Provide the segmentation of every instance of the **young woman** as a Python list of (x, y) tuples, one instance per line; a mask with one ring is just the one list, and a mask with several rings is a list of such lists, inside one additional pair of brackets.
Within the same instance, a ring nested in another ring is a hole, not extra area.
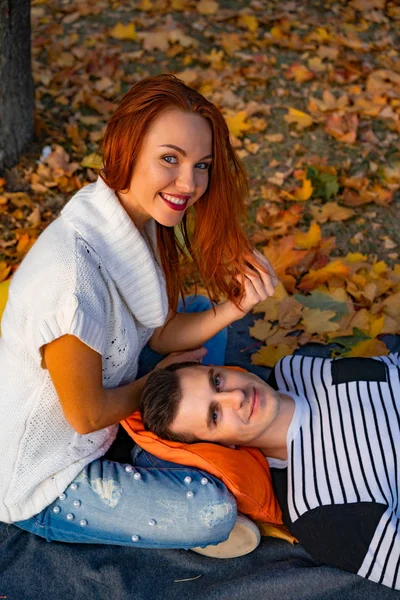
[[(141, 80), (126, 94), (108, 125), (103, 144), (104, 167), (97, 182), (80, 190), (39, 238), (13, 277), (3, 318), (0, 345), (0, 406), (2, 421), (0, 479), (0, 519), (51, 540), (119, 544), (146, 547), (187, 548), (219, 543), (227, 538), (236, 521), (236, 503), (220, 481), (198, 471), (164, 463), (135, 447), (130, 464), (107, 460), (104, 456), (115, 439), (120, 421), (139, 408), (139, 398), (147, 376), (137, 372), (140, 353), (148, 342), (152, 350), (165, 356), (162, 366), (181, 360), (201, 360), (207, 351), (202, 347), (209, 339), (214, 361), (223, 362), (224, 347), (220, 332), (273, 292), (276, 279), (267, 261), (251, 248), (241, 229), (246, 183), (245, 174), (230, 143), (228, 129), (217, 107), (173, 76), (165, 75)], [(196, 314), (177, 313), (178, 299), (183, 290), (180, 260), (188, 252), (212, 298), (223, 295), (226, 301)], [(186, 233), (186, 214), (192, 205), (196, 217), (192, 239)], [(180, 225), (186, 249), (180, 245), (174, 228)]]

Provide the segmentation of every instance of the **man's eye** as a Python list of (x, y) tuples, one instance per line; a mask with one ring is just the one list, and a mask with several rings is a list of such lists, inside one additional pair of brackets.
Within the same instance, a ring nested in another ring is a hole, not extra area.
[(217, 424), (218, 420), (219, 414), (217, 409), (214, 409), (212, 415), (212, 420), (214, 424)]
[(177, 164), (177, 160), (176, 157), (169, 155), (168, 156), (164, 156), (163, 159), (166, 162), (170, 164)]

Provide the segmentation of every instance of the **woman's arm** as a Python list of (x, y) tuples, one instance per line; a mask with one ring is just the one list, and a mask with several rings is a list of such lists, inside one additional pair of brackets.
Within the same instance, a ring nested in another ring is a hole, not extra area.
[(231, 300), (215, 306), (215, 310), (211, 309), (198, 313), (172, 313), (164, 326), (156, 329), (150, 341), (150, 345), (152, 349), (162, 354), (190, 349), (199, 347), (220, 331), (235, 321), (240, 319), (257, 304), (268, 297), (273, 295), (278, 280), (270, 264), (264, 259), (268, 272), (249, 270), (244, 274), (244, 295), (238, 308)]
[[(44, 346), (43, 353), (45, 366), (48, 370), (60, 401), (65, 418), (77, 433), (86, 434), (118, 423), (139, 408), (140, 396), (148, 375), (126, 385), (117, 388), (105, 389), (102, 383), (102, 356), (73, 335), (65, 335)], [(198, 351), (181, 353), (165, 358), (158, 366), (163, 367), (170, 363), (201, 359), (205, 352), (199, 349)]]

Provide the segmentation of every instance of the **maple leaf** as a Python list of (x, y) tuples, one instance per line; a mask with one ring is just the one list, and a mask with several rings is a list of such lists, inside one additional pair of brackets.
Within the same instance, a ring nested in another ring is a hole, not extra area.
[[(3, 314), (6, 304), (8, 296), (8, 291), (11, 280), (11, 277), (10, 279), (3, 281), (0, 282), (0, 324), (1, 322), (2, 314)], [(0, 278), (1, 276), (1, 270), (0, 272)], [(0, 330), (0, 336), (1, 334), (1, 328)], [(1, 263), (0, 263), (0, 269), (1, 267)]]
[(249, 328), (249, 332), (252, 337), (260, 341), (264, 341), (275, 332), (277, 328), (273, 326), (269, 321), (261, 320), (263, 319), (259, 319), (255, 321), (253, 326)]
[(311, 334), (318, 333), (325, 333), (334, 331), (338, 331), (340, 327), (338, 323), (332, 321), (332, 318), (336, 317), (335, 311), (315, 309), (304, 307), (302, 314), (302, 325), (306, 331)]
[(296, 231), (295, 236), (295, 244), (296, 248), (310, 249), (318, 246), (322, 238), (321, 229), (317, 223), (313, 222), (310, 227), (308, 232), (305, 233), (300, 231)]
[(6, 262), (2, 261), (0, 261), (0, 282), (3, 282), (8, 276), (11, 270), (11, 268)]
[(80, 163), (82, 167), (87, 168), (91, 168), (95, 170), (99, 170), (104, 167), (103, 166), (103, 161), (101, 156), (96, 152), (94, 152), (84, 157)]
[(303, 64), (299, 63), (295, 63), (286, 70), (285, 74), (285, 78), (294, 80), (298, 83), (302, 83), (308, 81), (309, 81), (315, 77), (315, 74), (304, 66)]
[(257, 31), (259, 25), (258, 22), (257, 18), (253, 15), (247, 14), (241, 14), (238, 20), (238, 25), (247, 29), (251, 32), (253, 33)]
[(203, 15), (210, 15), (218, 13), (219, 7), (218, 3), (214, 0), (200, 0), (200, 1), (196, 3), (196, 8), (199, 13)]
[(326, 124), (325, 131), (331, 135), (336, 139), (344, 143), (353, 144), (356, 142), (358, 125), (359, 122), (356, 114), (351, 114), (341, 115), (337, 113), (334, 113), (328, 117)]
[(121, 40), (130, 40), (134, 41), (137, 39), (137, 35), (134, 23), (132, 22), (125, 25), (122, 23), (117, 23), (109, 32), (110, 37)]
[(267, 246), (263, 248), (263, 252), (266, 257), (271, 263), (279, 279), (281, 279), (286, 288), (293, 291), (295, 282), (294, 278), (292, 276), (285, 274), (287, 269), (297, 264), (307, 254), (307, 250), (294, 250), (294, 236), (288, 236), (275, 243), (271, 243)]
[(288, 296), (280, 303), (279, 308), (279, 325), (284, 329), (291, 329), (297, 325), (300, 319), (301, 313), (303, 308), (301, 304), (292, 296)]
[(319, 284), (324, 283), (331, 280), (332, 278), (341, 279), (347, 278), (350, 272), (350, 268), (344, 264), (340, 259), (333, 261), (324, 267), (316, 270), (311, 269), (308, 274), (305, 275), (297, 287), (303, 291), (310, 291), (315, 288)]
[(308, 114), (294, 108), (289, 107), (288, 112), (284, 117), (285, 121), (290, 124), (295, 124), (299, 129), (303, 129), (309, 127), (313, 124), (313, 118)]
[(313, 196), (324, 199), (328, 199), (338, 193), (339, 185), (337, 178), (336, 173), (325, 172), (313, 166), (308, 166), (306, 173), (306, 178), (311, 180), (313, 191)]
[(333, 311), (336, 315), (330, 320), (337, 321), (348, 314), (347, 294), (343, 288), (337, 288), (330, 294), (320, 290), (314, 290), (307, 296), (296, 294), (294, 297), (299, 303), (311, 309), (318, 309), (322, 311)]
[(368, 340), (364, 340), (353, 346), (345, 355), (347, 357), (367, 357), (386, 356), (389, 354), (389, 350), (383, 341), (376, 339), (370, 339)]
[(244, 110), (237, 113), (229, 113), (225, 116), (225, 120), (228, 126), (230, 133), (236, 137), (242, 137), (245, 131), (249, 130), (252, 126), (246, 121), (247, 117), (247, 113)]
[(288, 345), (283, 344), (279, 346), (265, 346), (251, 356), (251, 360), (252, 364), (265, 366), (270, 367), (274, 367), (279, 360), (285, 356), (291, 355), (294, 349)]
[(348, 219), (352, 217), (356, 214), (353, 209), (341, 206), (336, 202), (326, 202), (322, 207), (312, 205), (309, 209), (314, 219), (319, 223), (324, 223), (328, 221), (343, 221)]

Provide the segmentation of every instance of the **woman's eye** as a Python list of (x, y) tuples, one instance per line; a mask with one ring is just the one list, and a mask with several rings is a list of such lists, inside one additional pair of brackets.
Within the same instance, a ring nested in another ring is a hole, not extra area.
[(221, 379), (219, 375), (216, 375), (214, 380), (215, 384), (215, 388), (219, 393), (221, 384)]
[(196, 166), (198, 168), (201, 170), (207, 170), (209, 169), (210, 165), (209, 163), (197, 163)]
[(176, 157), (168, 155), (169, 156), (164, 156), (163, 159), (166, 162), (170, 164), (177, 164), (177, 160)]

